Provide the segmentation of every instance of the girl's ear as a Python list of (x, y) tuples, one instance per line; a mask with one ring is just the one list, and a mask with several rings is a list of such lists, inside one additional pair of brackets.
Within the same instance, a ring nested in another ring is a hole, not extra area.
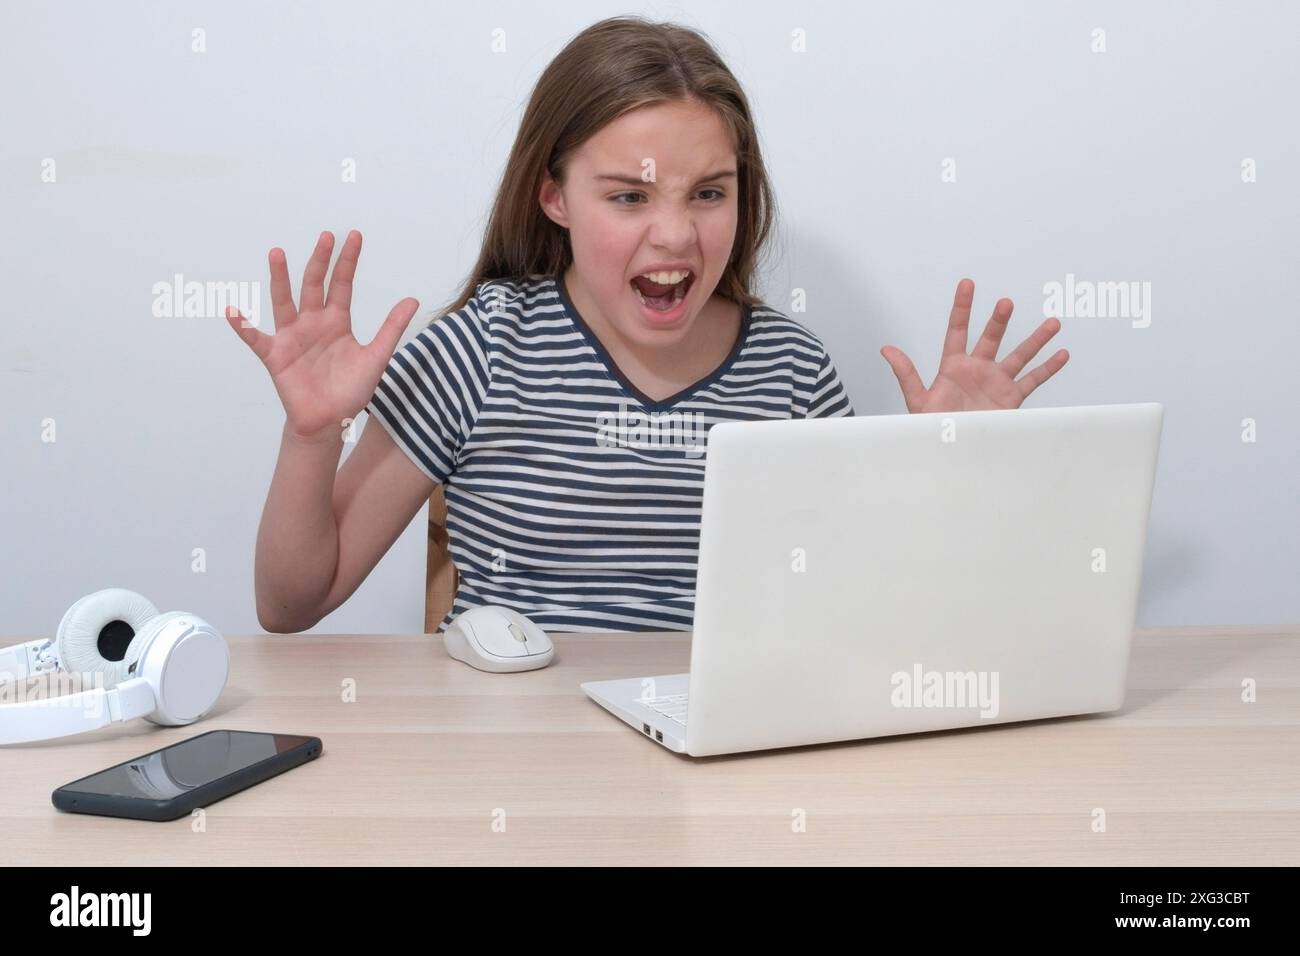
[(569, 222), (565, 206), (564, 197), (560, 187), (548, 172), (544, 174), (542, 184), (539, 190), (539, 204), (546, 215), (558, 225), (564, 228), (569, 228)]

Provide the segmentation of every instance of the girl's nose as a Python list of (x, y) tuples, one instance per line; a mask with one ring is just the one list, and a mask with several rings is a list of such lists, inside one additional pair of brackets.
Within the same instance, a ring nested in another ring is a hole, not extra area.
[(664, 210), (657, 215), (650, 230), (650, 238), (656, 247), (680, 251), (688, 248), (694, 243), (695, 229), (692, 213), (688, 210)]

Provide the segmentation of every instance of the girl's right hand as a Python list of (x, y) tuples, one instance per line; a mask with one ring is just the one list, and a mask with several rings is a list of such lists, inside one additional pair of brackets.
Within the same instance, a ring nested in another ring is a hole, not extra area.
[(295, 436), (312, 442), (341, 434), (344, 422), (356, 416), (369, 402), (398, 343), (420, 303), (412, 297), (395, 304), (374, 339), (364, 347), (352, 335), (350, 312), (352, 287), (362, 241), (360, 232), (350, 231), (330, 277), (328, 296), (323, 286), (335, 237), (328, 231), (322, 233), (304, 272), (298, 308), (294, 307), (285, 254), (279, 247), (270, 250), (269, 257), (275, 336), (244, 325), (245, 319), (234, 306), (226, 309), (227, 322), (267, 367), (285, 411), (287, 426)]

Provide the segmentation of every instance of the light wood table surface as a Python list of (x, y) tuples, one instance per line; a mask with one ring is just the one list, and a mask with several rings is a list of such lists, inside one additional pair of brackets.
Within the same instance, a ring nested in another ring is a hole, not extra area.
[[(951, 864), (1220, 865), (1300, 863), (1300, 626), (1151, 629), (1136, 632), (1125, 709), (1113, 715), (1056, 719), (703, 759), (678, 756), (646, 740), (583, 695), (582, 681), (681, 672), (689, 666), (689, 634), (556, 635), (557, 660), (543, 671), (501, 675), (481, 673), (447, 657), (440, 636), (264, 635), (231, 637), (231, 679), (213, 714), (189, 728), (159, 728), (142, 720), (48, 743), (0, 747), (0, 815), (6, 827), (0, 862), (37, 865), (270, 864)], [(222, 728), (309, 734), (323, 739), (322, 758), (208, 807), (203, 818), (158, 823), (61, 813), (49, 801), (56, 786), (203, 731)], [(1257, 701), (1242, 702), (1242, 681), (1257, 684)], [(1105, 810), (1105, 832), (1093, 832), (1095, 808)], [(343, 701), (348, 681), (355, 682), (355, 702)]]

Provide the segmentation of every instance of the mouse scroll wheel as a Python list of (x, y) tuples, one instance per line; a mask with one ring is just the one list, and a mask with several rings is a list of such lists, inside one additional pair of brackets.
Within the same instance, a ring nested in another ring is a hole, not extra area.
[(526, 643), (526, 636), (520, 627), (516, 624), (512, 622), (508, 626), (509, 631), (518, 642), (522, 643)]

